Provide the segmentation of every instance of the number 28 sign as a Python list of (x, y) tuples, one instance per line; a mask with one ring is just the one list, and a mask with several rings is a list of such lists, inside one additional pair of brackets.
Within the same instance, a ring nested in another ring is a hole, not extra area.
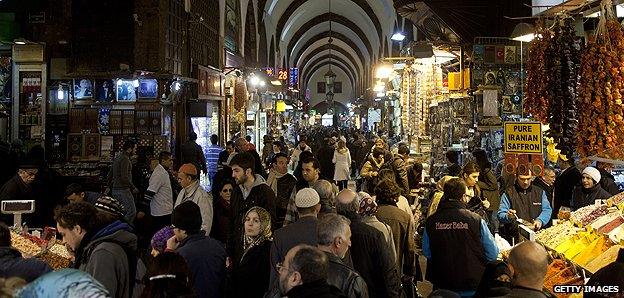
[(277, 79), (281, 81), (287, 81), (288, 79), (289, 72), (288, 69), (279, 69), (278, 73), (277, 74)]

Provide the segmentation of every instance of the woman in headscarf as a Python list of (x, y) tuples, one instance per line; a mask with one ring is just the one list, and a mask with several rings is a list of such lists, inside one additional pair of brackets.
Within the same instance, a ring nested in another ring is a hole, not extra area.
[(262, 297), (269, 287), (270, 273), (271, 268), (270, 261), (270, 248), (272, 244), (271, 216), (269, 212), (263, 208), (259, 207), (252, 207), (247, 212), (244, 218), (244, 234), (242, 239), (244, 251), (241, 259), (236, 261), (232, 270), (231, 277), (230, 297)]
[(395, 259), (396, 259), (396, 253), (394, 249), (394, 240), (392, 230), (387, 224), (383, 223), (377, 219), (376, 214), (378, 207), (376, 202), (368, 193), (364, 192), (358, 192), (358, 199), (360, 204), (358, 213), (362, 216), (362, 222), (380, 231), (384, 236), (388, 244), (388, 247)]

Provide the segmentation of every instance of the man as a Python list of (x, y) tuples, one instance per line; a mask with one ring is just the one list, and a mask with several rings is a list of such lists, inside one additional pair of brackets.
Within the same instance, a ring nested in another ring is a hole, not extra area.
[(315, 182), (312, 187), (319, 195), (321, 203), (321, 209), (320, 213), (321, 215), (329, 213), (336, 213), (335, 204), (335, 198), (338, 191), (338, 187), (334, 184), (326, 180), (320, 179)]
[(180, 147), (180, 162), (183, 164), (191, 163), (196, 165), (204, 174), (208, 173), (205, 156), (202, 147), (196, 143), (197, 138), (197, 134), (195, 132), (191, 131), (189, 135), (189, 139), (184, 143)]
[(257, 149), (255, 145), (256, 144), (251, 143), (252, 137), (248, 135), (246, 135), (244, 139), (246, 140), (247, 144), (247, 150), (245, 151), (256, 151)]
[(162, 151), (159, 155), (158, 163), (151, 174), (148, 187), (140, 204), (140, 210), (137, 215), (137, 218), (142, 219), (148, 212), (151, 216), (150, 222), (149, 236), (163, 227), (170, 225), (170, 220), (173, 209), (174, 200), (172, 187), (168, 170), (173, 164), (171, 152)]
[(400, 144), (398, 148), (397, 154), (393, 156), (392, 163), (392, 169), (394, 170), (396, 183), (401, 187), (402, 191), (402, 195), (409, 199), (410, 189), (408, 177), (407, 166), (410, 152), (409, 147), (405, 144)]
[(219, 153), (218, 168), (219, 172), (224, 166), (228, 166), (229, 162), (233, 156), (234, 155), (236, 154), (235, 146), (233, 141), (228, 141), (227, 140), (225, 149)]
[(139, 193), (132, 181), (132, 164), (131, 160), (132, 156), (136, 154), (136, 150), (137, 146), (135, 142), (131, 140), (125, 140), (122, 151), (115, 159), (108, 174), (108, 180), (111, 190), (111, 195), (123, 205), (126, 213), (125, 218), (128, 223), (132, 223), (136, 215), (136, 208), (133, 194)]
[(428, 279), (432, 282), (435, 289), (445, 289), (453, 291), (463, 296), (473, 296), (481, 279), (487, 262), (496, 260), (498, 253), (498, 249), (486, 223), (479, 215), (466, 209), (466, 204), (471, 198), (466, 194), (467, 188), (462, 178), (453, 178), (444, 184), (444, 196), (438, 206), (437, 211), (426, 220), (422, 242), (423, 252), (428, 261)]
[[(245, 153), (246, 152), (252, 156), (253, 158), (254, 173), (260, 175), (265, 175), (264, 170), (261, 159), (258, 153), (255, 149), (255, 146), (250, 146), (247, 140), (242, 138), (238, 138), (240, 139), (237, 139), (235, 144), (237, 150), (239, 154), (241, 153)], [(231, 165), (231, 160), (230, 162), (230, 167)]]
[(293, 152), (291, 156), (290, 167), (292, 171), (294, 171), (299, 161), (300, 155), (303, 151), (312, 152), (312, 150), (310, 146), (308, 146), (305, 138), (301, 138), (298, 145), (293, 151)]
[[(317, 245), (317, 236), (316, 231), (318, 222), (317, 217), (321, 208), (320, 203), (320, 199), (317, 193), (312, 188), (305, 188), (296, 193), (295, 201), (299, 215), (299, 219), (293, 223), (276, 230), (274, 234), (274, 239), (271, 248), (271, 258), (272, 264), (276, 264), (282, 260), (290, 249), (299, 244)], [(271, 270), (271, 285), (277, 279), (276, 271)]]
[(72, 183), (66, 187), (65, 192), (65, 197), (69, 202), (84, 201), (89, 203), (94, 204), (97, 199), (102, 196), (102, 194), (95, 192), (90, 191), (86, 191), (81, 184), (77, 183)]
[(207, 162), (207, 166), (210, 182), (211, 188), (214, 184), (214, 176), (216, 175), (218, 168), (219, 155), (223, 149), (218, 144), (219, 139), (217, 135), (213, 134), (210, 138), (211, 145), (207, 149), (206, 158)]
[[(43, 198), (35, 198), (33, 192), (32, 186), (38, 173), (38, 169), (30, 165), (21, 165), (17, 171), (17, 173), (0, 188), (0, 201), (11, 200), (33, 200), (38, 201)], [(0, 214), (0, 221), (7, 222), (5, 223), (13, 222), (13, 217), (9, 215)], [(36, 217), (42, 210), (36, 210), (36, 214), (32, 214), (25, 219), (30, 222), (30, 218)]]
[(568, 159), (567, 155), (560, 154), (558, 161), (559, 166), (562, 172), (559, 175), (555, 180), (554, 186), (553, 211), (551, 215), (555, 218), (557, 217), (560, 207), (570, 207), (569, 204), (575, 187), (580, 185), (582, 176), (578, 168), (575, 167), (573, 159)]
[(213, 200), (212, 195), (206, 192), (199, 184), (199, 172), (196, 166), (193, 164), (187, 163), (189, 164), (183, 164), (178, 171), (178, 181), (183, 188), (181, 192), (179, 193), (174, 206), (175, 207), (187, 201), (192, 201), (198, 206), (201, 212), (202, 223), (201, 227), (205, 234), (209, 235), (212, 226), (213, 218)]
[(280, 291), (283, 296), (293, 298), (301, 298), (305, 297), (316, 298), (345, 297), (338, 289), (327, 284), (328, 268), (329, 268), (327, 256), (317, 248), (306, 245), (299, 245), (288, 251), (283, 263), (278, 264), (276, 267), (279, 273), (279, 283)]
[(532, 298), (549, 297), (542, 292), (545, 277), (549, 263), (549, 258), (547, 253), (543, 246), (533, 241), (525, 241), (515, 246), (510, 252), (508, 262), (508, 266), (511, 272), (512, 286), (511, 292), (503, 297)]
[(266, 156), (265, 162), (266, 168), (271, 168), (272, 164), (275, 162), (275, 158), (278, 154), (282, 153), (281, 150), (282, 145), (280, 141), (273, 141), (271, 144), (272, 148), (270, 153)]
[(533, 185), (542, 188), (545, 192), (547, 196), (548, 201), (552, 203), (554, 188), (554, 183), (556, 178), (556, 174), (555, 169), (549, 166), (545, 166), (542, 175), (538, 177), (533, 181)]
[(462, 169), (460, 165), (459, 164), (459, 153), (460, 152), (452, 150), (448, 150), (445, 155), (449, 164), (446, 169), (444, 175), (449, 176), (453, 176), (458, 177), (461, 175)]
[(582, 185), (575, 188), (570, 202), (570, 206), (573, 211), (577, 210), (582, 207), (594, 204), (596, 200), (605, 200), (612, 196), (607, 191), (602, 188), (599, 182), (601, 181), (601, 174), (599, 170), (593, 167), (586, 167), (582, 173)]
[(288, 173), (288, 156), (281, 152), (275, 155), (272, 166), (268, 176), (267, 183), (275, 193), (276, 197), (276, 215), (277, 219), (275, 223), (277, 227), (282, 227), (289, 201), (294, 192), (297, 180), (292, 174)]
[(327, 139), (325, 145), (318, 151), (316, 155), (320, 164), (321, 176), (333, 180), (335, 168), (335, 164), (333, 162), (334, 153), (336, 146), (336, 138), (332, 137)]
[(254, 157), (246, 152), (235, 155), (230, 164), (233, 173), (232, 176), (239, 187), (235, 187), (231, 199), (231, 217), (230, 228), (231, 226), (230, 238), (227, 246), (229, 255), (234, 260), (239, 260), (242, 255), (241, 246), (235, 244), (242, 239), (242, 225), (245, 214), (251, 207), (257, 206), (265, 208), (271, 215), (271, 222), (275, 222), (276, 216), (276, 200), (274, 192), (265, 182), (264, 178), (254, 172)]
[[(95, 206), (85, 202), (73, 202), (55, 210), (55, 219), (57, 223), (57, 229), (69, 251), (75, 255), (74, 268), (88, 273), (105, 286), (112, 297), (131, 297), (134, 283), (134, 274), (136, 270), (136, 260), (137, 238), (131, 231), (130, 225), (115, 219), (126, 214), (123, 210), (123, 206), (110, 197), (105, 196), (106, 200), (95, 202), (102, 209), (111, 211), (98, 211)], [(97, 215), (102, 212), (106, 212), (110, 214)]]
[(605, 190), (613, 196), (621, 192), (615, 181), (615, 179), (611, 172), (614, 167), (610, 164), (602, 162), (597, 162), (596, 167), (599, 171), (601, 175), (600, 186)]
[[(303, 181), (298, 181), (297, 186), (297, 191), (304, 188), (313, 187), (316, 182), (320, 179), (320, 166), (319, 162), (316, 158), (312, 157), (306, 159), (302, 161), (302, 171)], [(288, 204), (284, 221), (284, 226), (285, 226), (296, 221), (298, 216), (297, 211), (295, 204), (295, 199), (292, 195)]]
[(338, 288), (348, 297), (368, 297), (368, 289), (366, 283), (359, 274), (347, 266), (342, 261), (351, 245), (351, 231), (349, 226), (350, 221), (341, 215), (333, 214), (327, 214), (320, 219), (317, 227), (318, 243), (318, 248), (326, 254), (329, 260), (328, 283)]
[(221, 297), (222, 287), (226, 273), (226, 253), (224, 247), (216, 240), (207, 236), (202, 230), (202, 224), (203, 220), (200, 208), (193, 202), (187, 201), (175, 207), (172, 218), (174, 236), (167, 240), (167, 251), (174, 251), (181, 255), (186, 261), (192, 274), (193, 280), (192, 284), (196, 294), (200, 297)]
[(18, 277), (23, 279), (27, 282), (31, 282), (40, 276), (53, 270), (43, 261), (33, 258), (24, 258), (18, 250), (12, 247), (11, 234), (9, 228), (4, 223), (0, 222), (0, 278)]
[(502, 226), (500, 230), (501, 235), (510, 239), (518, 237), (518, 223), (521, 223), (535, 231), (539, 230), (546, 225), (550, 221), (552, 210), (546, 194), (544, 190), (538, 187), (533, 187), (531, 182), (532, 178), (532, 174), (530, 171), (526, 174), (516, 174), (516, 184), (506, 189), (501, 197), (501, 203), (498, 212), (498, 218)]
[[(401, 287), (398, 268), (395, 260), (391, 252), (393, 248), (389, 246), (383, 233), (363, 222), (361, 217), (358, 213), (359, 205), (357, 201), (357, 194), (351, 190), (345, 189), (339, 193), (336, 199), (336, 206), (338, 214), (345, 216), (351, 221), (350, 228), (352, 233), (350, 255), (346, 261), (347, 264), (352, 263), (354, 268), (363, 278), (368, 286), (369, 292), (369, 297), (400, 297)], [(349, 258), (352, 262), (347, 262)]]

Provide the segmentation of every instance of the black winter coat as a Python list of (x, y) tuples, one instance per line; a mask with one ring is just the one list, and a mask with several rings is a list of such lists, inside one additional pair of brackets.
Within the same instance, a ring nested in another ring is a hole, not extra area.
[(326, 280), (319, 280), (317, 281), (311, 282), (300, 285), (293, 288), (287, 293), (285, 297), (294, 298), (324, 298), (347, 297), (340, 290), (333, 286), (327, 284)]
[(391, 252), (391, 248), (385, 238), (384, 234), (375, 228), (370, 226), (363, 222), (358, 214), (347, 213), (343, 215), (351, 220), (350, 228), (352, 232), (350, 253), (352, 266), (364, 279), (370, 290), (369, 297), (400, 297), (401, 286), (398, 266)]
[(360, 275), (341, 261), (336, 255), (326, 252), (329, 262), (328, 278), (327, 283), (338, 288), (348, 297), (359, 298), (369, 298), (367, 284)]
[(612, 195), (616, 195), (616, 194), (620, 193), (620, 190), (614, 180), (615, 180), (612, 174), (600, 168), (597, 168), (601, 174), (601, 177), (600, 184), (602, 188)]
[(229, 297), (262, 297), (269, 288), (270, 270), (272, 270), (270, 263), (270, 249), (272, 242), (266, 239), (263, 243), (250, 249), (243, 257), (241, 261), (233, 267), (231, 274), (231, 284), (229, 288)]
[(27, 282), (31, 282), (44, 274), (52, 271), (52, 269), (44, 262), (40, 260), (32, 258), (23, 258), (20, 252), (13, 248), (9, 247), (0, 247), (0, 278), (18, 277), (23, 279)]
[(556, 179), (554, 185), (554, 191), (553, 208), (552, 217), (556, 219), (560, 207), (569, 207), (570, 201), (572, 197), (573, 193), (575, 187), (580, 185), (582, 176), (578, 168), (574, 167), (570, 167), (562, 172)]
[(191, 234), (179, 244), (181, 245), (175, 250), (186, 260), (192, 274), (194, 289), (198, 297), (222, 297), (224, 286), (226, 252), (222, 245), (216, 240), (206, 236), (203, 233)]
[(612, 196), (599, 185), (601, 184), (595, 184), (594, 187), (587, 189), (582, 186), (577, 186), (574, 190), (572, 198), (570, 205), (572, 210), (574, 211), (582, 207), (594, 204), (596, 200), (606, 200)]

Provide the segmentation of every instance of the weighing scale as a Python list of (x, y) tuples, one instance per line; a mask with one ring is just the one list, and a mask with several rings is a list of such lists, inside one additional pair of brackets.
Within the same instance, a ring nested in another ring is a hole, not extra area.
[(7, 200), (1, 202), (0, 211), (3, 214), (14, 214), (14, 220), (13, 222), (15, 227), (21, 227), (22, 223), (22, 214), (26, 214), (33, 213), (35, 209), (35, 200)]

